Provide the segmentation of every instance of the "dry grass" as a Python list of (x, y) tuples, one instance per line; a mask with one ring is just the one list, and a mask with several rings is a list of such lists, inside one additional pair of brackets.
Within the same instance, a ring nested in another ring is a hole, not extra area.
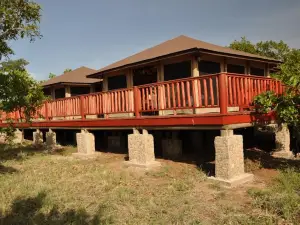
[[(259, 221), (255, 213), (268, 222), (260, 224), (274, 224), (278, 220), (274, 216), (268, 217), (260, 208), (250, 204), (246, 186), (239, 189), (228, 190), (207, 181), (205, 174), (194, 165), (167, 161), (162, 161), (163, 166), (155, 171), (145, 171), (138, 169), (122, 167), (123, 155), (107, 154), (101, 154), (98, 158), (85, 160), (73, 158), (70, 154), (74, 150), (71, 146), (65, 150), (55, 154), (44, 151), (39, 151), (29, 146), (18, 148), (9, 148), (2, 146), (0, 153), (0, 224), (221, 224), (258, 224), (250, 221)], [(249, 206), (252, 210), (249, 216)]]

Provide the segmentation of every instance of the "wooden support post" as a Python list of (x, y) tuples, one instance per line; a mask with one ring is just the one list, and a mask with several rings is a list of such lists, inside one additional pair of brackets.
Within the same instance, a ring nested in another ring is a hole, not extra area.
[(138, 119), (140, 116), (140, 99), (138, 87), (134, 86), (134, 107), (135, 115)]
[(45, 105), (45, 119), (48, 120), (49, 120), (48, 109), (48, 103), (46, 100)]
[(66, 98), (71, 97), (71, 87), (70, 86), (66, 86), (65, 89), (65, 96)]
[(84, 96), (80, 96), (80, 105), (81, 119), (84, 120), (85, 119), (84, 106)]
[(219, 83), (219, 99), (220, 113), (223, 114), (227, 114), (227, 102), (228, 104), (227, 88), (226, 73), (221, 73), (218, 78), (219, 80), (218, 85)]

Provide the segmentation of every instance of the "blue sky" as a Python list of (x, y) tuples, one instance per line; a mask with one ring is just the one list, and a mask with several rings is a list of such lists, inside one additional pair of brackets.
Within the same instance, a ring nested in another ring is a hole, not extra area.
[(283, 40), (293, 47), (300, 48), (300, 0), (150, 0), (36, 0), (43, 7), (41, 26), (43, 38), (32, 43), (27, 40), (20, 40), (11, 43), (16, 55), (12, 58), (24, 58), (30, 62), (28, 69), (36, 79), (47, 79), (49, 73), (61, 74), (65, 68), (77, 68), (81, 66), (85, 66), (97, 69), (149, 47), (182, 34), (205, 41), (221, 45), (227, 45), (235, 39), (245, 36), (252, 41), (267, 40)]

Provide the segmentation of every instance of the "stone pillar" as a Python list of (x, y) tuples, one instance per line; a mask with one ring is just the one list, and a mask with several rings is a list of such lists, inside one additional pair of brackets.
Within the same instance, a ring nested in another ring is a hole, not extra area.
[(102, 83), (103, 82), (102, 84), (103, 86), (103, 89), (102, 87), (103, 91), (108, 91), (108, 80), (107, 76), (104, 76), (103, 79)]
[(13, 142), (14, 144), (18, 144), (22, 143), (23, 139), (23, 132), (18, 129), (16, 129), (16, 131), (14, 133), (14, 137)]
[(33, 145), (38, 146), (43, 144), (43, 134), (38, 128), (35, 133), (34, 131), (33, 134)]
[(171, 132), (172, 137), (171, 138), (163, 139), (162, 142), (162, 146), (163, 156), (164, 158), (173, 159), (179, 159), (182, 155), (182, 139), (181, 141), (178, 137), (178, 133), (177, 131), (173, 131)]
[(50, 128), (48, 132), (46, 132), (46, 144), (48, 147), (52, 147), (56, 146), (56, 134), (57, 133), (53, 132)]
[(141, 167), (150, 168), (154, 166), (159, 166), (160, 164), (159, 162), (155, 161), (154, 146), (154, 140), (153, 135), (150, 134), (145, 130), (144, 129), (141, 135), (138, 130), (134, 129), (133, 134), (129, 134), (128, 137), (128, 147), (129, 161), (125, 162), (128, 165), (136, 166)]
[(239, 185), (252, 180), (254, 175), (248, 174), (244, 172), (244, 165), (243, 142), (243, 137), (240, 135), (233, 135), (233, 130), (221, 130), (221, 136), (217, 136), (214, 141), (215, 147), (215, 178), (211, 178), (220, 182), (224, 185), (230, 187)]
[(65, 96), (66, 98), (71, 97), (71, 90), (70, 86), (66, 86), (65, 89)]
[(132, 70), (128, 70), (127, 74), (126, 75), (126, 80), (127, 88), (132, 88), (133, 86), (133, 71)]
[(93, 83), (90, 87), (90, 93), (94, 93), (95, 91), (95, 85)]
[(76, 134), (77, 150), (79, 152), (73, 154), (81, 156), (86, 156), (93, 155), (95, 152), (95, 138), (93, 134), (85, 130), (81, 130), (81, 132)]
[(246, 75), (250, 75), (251, 74), (250, 63), (249, 61), (246, 61), (245, 69), (245, 73)]
[(293, 156), (293, 154), (291, 150), (290, 149), (290, 134), (288, 126), (285, 124), (280, 124), (275, 130), (275, 131), (276, 151), (273, 154), (274, 158), (275, 157), (289, 158)]
[(265, 77), (271, 78), (270, 77), (270, 70), (269, 65), (267, 62), (265, 65)]
[(220, 71), (226, 73), (227, 73), (227, 61), (225, 57), (221, 60), (220, 65)]

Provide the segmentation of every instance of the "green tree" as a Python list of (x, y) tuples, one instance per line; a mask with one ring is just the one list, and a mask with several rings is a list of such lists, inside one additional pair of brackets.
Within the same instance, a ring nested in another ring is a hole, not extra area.
[(72, 70), (73, 69), (68, 68), (64, 70), (64, 73), (71, 72)]
[(300, 136), (300, 49), (290, 48), (287, 44), (282, 41), (277, 42), (275, 41), (263, 41), (256, 43), (252, 43), (244, 37), (239, 41), (234, 41), (228, 46), (234, 49), (256, 54), (280, 60), (283, 62), (279, 66), (279, 71), (272, 76), (282, 81), (286, 85), (286, 89), (285, 93), (281, 95), (271, 92), (267, 92), (256, 96), (254, 103), (256, 107), (257, 113), (262, 114), (271, 112), (275, 112), (278, 125), (279, 124), (286, 123), (292, 130), (294, 139), (296, 142), (296, 151), (299, 152)]
[(50, 78), (48, 79), (51, 79), (55, 77), (56, 77), (56, 75), (52, 73), (50, 73), (48, 77)]
[(235, 40), (228, 46), (231, 48), (237, 50), (254, 54), (258, 54), (255, 44), (251, 43), (251, 41), (250, 41), (245, 37), (241, 37), (241, 40)]
[(262, 41), (255, 43), (253, 43), (246, 38), (247, 37), (242, 37), (241, 40), (236, 40), (232, 42), (229, 46), (229, 47), (233, 49), (242, 51), (267, 57), (279, 60), (283, 62), (285, 61), (291, 51), (291, 48), (285, 43), (282, 40), (278, 42), (270, 40), (271, 41)]
[(41, 14), (41, 6), (33, 1), (27, 0), (1, 0), (0, 3), (0, 59), (14, 53), (14, 52), (9, 45), (9, 41), (14, 40), (25, 38), (29, 38), (33, 42), (37, 37), (41, 37), (39, 26)]
[(25, 60), (21, 59), (19, 60), (11, 60), (0, 63), (0, 110), (8, 113), (17, 111), (24, 114), (26, 121), (30, 121), (30, 118), (32, 114), (36, 113), (37, 108), (42, 105), (45, 98), (42, 88), (37, 81), (32, 78), (25, 68), (28, 63)]

